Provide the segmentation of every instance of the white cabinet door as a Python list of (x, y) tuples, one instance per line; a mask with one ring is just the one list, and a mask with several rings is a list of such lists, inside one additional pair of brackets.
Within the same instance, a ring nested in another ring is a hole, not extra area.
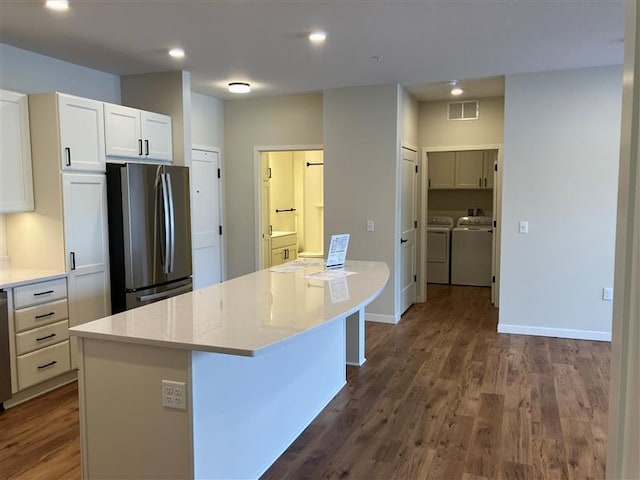
[(34, 207), (31, 152), (30, 147), (28, 100), (26, 95), (8, 91), (0, 90), (0, 213), (6, 213), (32, 211)]
[(484, 178), (484, 165), (483, 161), (484, 155), (484, 151), (475, 151), (466, 151), (456, 152), (455, 159), (455, 188), (461, 188), (476, 189), (483, 188)]
[[(88, 174), (63, 174), (64, 226), (68, 277), (69, 325), (73, 326), (110, 315), (110, 301), (107, 216), (106, 203), (106, 179), (104, 175)], [(72, 368), (76, 368), (76, 341), (70, 343)]]
[(105, 139), (106, 155), (110, 156), (139, 159), (143, 158), (143, 144), (141, 131), (140, 110), (124, 106), (111, 104), (104, 104), (105, 130)]
[(486, 150), (484, 158), (484, 188), (489, 189), (494, 189), (494, 165), (497, 160), (497, 150)]
[(141, 111), (141, 125), (142, 137), (144, 144), (144, 158), (152, 160), (172, 161), (172, 132), (171, 117), (169, 116), (151, 112)]
[(57, 94), (58, 100), (58, 109), (60, 132), (61, 168), (66, 171), (73, 170), (105, 172), (104, 124), (103, 103), (98, 101), (61, 94)]
[(219, 154), (212, 151), (192, 150), (191, 182), (191, 195), (193, 267), (193, 289), (199, 289), (222, 281), (221, 261), (220, 208), (220, 179), (218, 178)]
[(428, 188), (433, 189), (450, 189), (454, 187), (455, 152), (429, 152), (427, 157), (428, 159)]

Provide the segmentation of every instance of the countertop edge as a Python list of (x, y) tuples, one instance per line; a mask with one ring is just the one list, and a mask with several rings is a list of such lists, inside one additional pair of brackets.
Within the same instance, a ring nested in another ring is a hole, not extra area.
[[(61, 278), (67, 278), (69, 273), (61, 271), (60, 272), (31, 269), (9, 269), (11, 270), (6, 270), (0, 273), (0, 289), (4, 289), (13, 288), (33, 283)], [(21, 272), (20, 274), (23, 278), (12, 279), (11, 277), (19, 275), (15, 272)], [(10, 280), (3, 280), (8, 277)], [(32, 276), (28, 272), (33, 272)], [(9, 271), (9, 275), (5, 274)]]

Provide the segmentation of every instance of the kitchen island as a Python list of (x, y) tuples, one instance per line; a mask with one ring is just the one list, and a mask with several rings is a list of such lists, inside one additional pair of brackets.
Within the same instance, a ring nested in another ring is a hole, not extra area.
[(296, 262), (289, 273), (264, 270), (186, 294), (71, 328), (71, 334), (79, 338), (80, 359), (79, 386), (83, 478), (232, 478), (243, 479), (259, 477), (295, 439), (346, 383), (346, 362), (358, 365), (364, 361), (364, 307), (379, 295), (390, 276), (386, 264), (378, 262), (348, 262), (342, 274), (332, 269), (335, 279), (322, 279), (325, 269), (319, 261)]

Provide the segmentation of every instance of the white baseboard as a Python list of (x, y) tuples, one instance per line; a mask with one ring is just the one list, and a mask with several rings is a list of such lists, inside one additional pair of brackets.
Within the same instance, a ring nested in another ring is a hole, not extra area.
[(374, 314), (365, 312), (365, 320), (368, 321), (380, 323), (395, 324), (399, 322), (400, 318), (392, 315)]
[(527, 326), (523, 325), (502, 324), (498, 324), (498, 333), (502, 333), (539, 336), (573, 339), (603, 341), (611, 341), (611, 332), (580, 330), (575, 330), (558, 328), (540, 327)]
[(361, 363), (355, 362), (351, 362), (347, 361), (346, 364), (346, 365), (350, 366), (361, 367), (366, 361), (366, 359), (364, 359)]

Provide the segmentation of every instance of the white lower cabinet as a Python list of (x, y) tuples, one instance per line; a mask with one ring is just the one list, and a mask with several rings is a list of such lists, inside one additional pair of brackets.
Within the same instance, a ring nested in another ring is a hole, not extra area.
[[(65, 243), (69, 290), (69, 322), (71, 327), (110, 315), (110, 300), (108, 250), (108, 226), (106, 200), (106, 177), (100, 174), (63, 174), (64, 225)], [(71, 341), (71, 368), (77, 368), (77, 353), (76, 340)]]
[(17, 360), (18, 378), (19, 389), (22, 390), (29, 387), (64, 373), (70, 371), (69, 340), (19, 356)]
[(15, 345), (15, 358), (18, 391), (22, 390), (67, 372), (71, 369), (66, 279), (63, 278), (19, 286), (13, 290)]
[(271, 241), (272, 245), (271, 256), (271, 266), (276, 266), (289, 261), (297, 259), (297, 235), (293, 232), (292, 234), (272, 237)]

